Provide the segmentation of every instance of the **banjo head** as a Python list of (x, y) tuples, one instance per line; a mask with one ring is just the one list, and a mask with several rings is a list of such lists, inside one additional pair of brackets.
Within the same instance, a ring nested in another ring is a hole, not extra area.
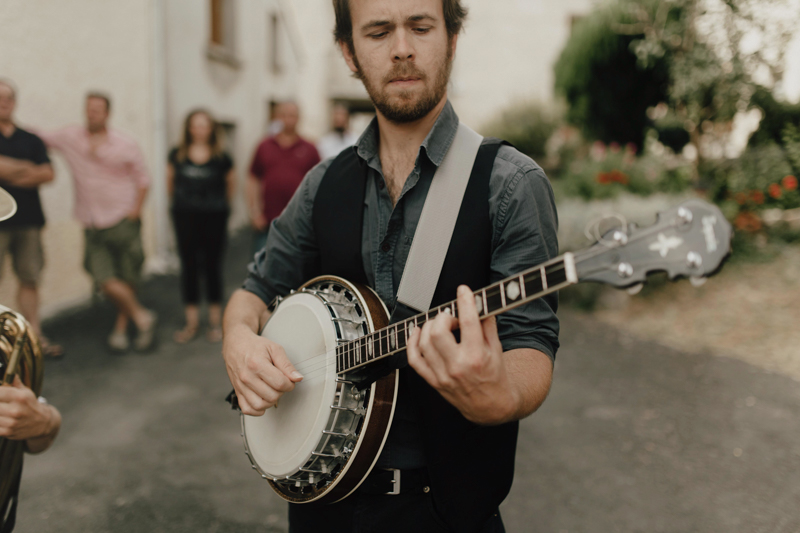
[(286, 298), (265, 326), (261, 335), (284, 347), (288, 358), (304, 377), (291, 392), (284, 394), (276, 407), (270, 409), (261, 417), (243, 416), (243, 425), (251, 459), (265, 475), (271, 478), (285, 478), (294, 474), (308, 462), (327, 426), (337, 386), (336, 382), (335, 349), (337, 345), (336, 328), (324, 303), (314, 295), (300, 292)]
[(242, 416), (242, 431), (246, 452), (254, 468), (283, 499), (293, 503), (334, 502), (346, 497), (358, 487), (377, 461), (391, 425), (397, 393), (398, 373), (394, 372), (361, 389), (345, 375), (336, 374), (337, 350), (340, 344), (356, 340), (388, 323), (388, 313), (379, 298), (368, 289), (332, 276), (313, 279), (289, 296), (280, 300), (261, 334), (283, 347), (289, 359), (304, 378), (292, 391), (283, 395), (277, 405), (260, 417)]

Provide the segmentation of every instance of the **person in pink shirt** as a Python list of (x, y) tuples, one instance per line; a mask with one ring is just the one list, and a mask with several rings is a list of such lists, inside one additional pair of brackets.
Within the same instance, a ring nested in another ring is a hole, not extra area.
[(278, 217), (291, 199), (306, 174), (320, 162), (320, 156), (315, 146), (300, 136), (297, 130), (300, 115), (298, 105), (292, 102), (285, 102), (277, 106), (275, 113), (275, 120), (280, 123), (282, 129), (279, 133), (263, 140), (257, 148), (251, 165), (247, 188), (248, 206), (252, 224), (256, 232), (253, 247), (254, 253), (264, 247), (270, 222)]
[(148, 350), (153, 344), (157, 315), (143, 306), (136, 297), (136, 287), (139, 280), (144, 259), (141, 237), (141, 210), (151, 181), (141, 150), (133, 139), (119, 131), (108, 127), (111, 100), (101, 93), (88, 93), (86, 100), (86, 126), (69, 126), (53, 132), (37, 132), (48, 147), (59, 150), (65, 158), (73, 175), (75, 194), (75, 215), (85, 229), (85, 249), (84, 266), (105, 295), (114, 303), (118, 311), (116, 322), (108, 340), (109, 346), (116, 351), (126, 351), (130, 344), (127, 335), (128, 320), (133, 320), (138, 332), (133, 345), (138, 350)]

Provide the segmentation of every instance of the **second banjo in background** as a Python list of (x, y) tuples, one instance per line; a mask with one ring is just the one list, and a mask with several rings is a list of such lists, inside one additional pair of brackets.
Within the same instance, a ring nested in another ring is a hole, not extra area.
[[(292, 294), (275, 302), (262, 335), (282, 346), (295, 368), (306, 378), (261, 417), (241, 416), (246, 452), (253, 466), (280, 496), (291, 503), (336, 502), (352, 494), (371, 471), (383, 447), (391, 426), (398, 389), (397, 357), (403, 355), (413, 330), (441, 313), (459, 314), (455, 301), (389, 326), (389, 312), (372, 289), (333, 276), (313, 279)], [(699, 200), (690, 200), (660, 215), (654, 225), (642, 229), (631, 225), (606, 232), (592, 247), (565, 255), (474, 292), (476, 306), (481, 319), (493, 316), (573, 284), (584, 282), (601, 282), (623, 289), (642, 284), (651, 273), (663, 271), (673, 280), (687, 276), (697, 283), (717, 272), (730, 252), (731, 228), (717, 207)]]

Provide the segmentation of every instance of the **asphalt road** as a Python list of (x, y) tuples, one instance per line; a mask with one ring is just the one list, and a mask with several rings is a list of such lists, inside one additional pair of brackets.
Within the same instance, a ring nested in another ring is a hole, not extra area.
[[(727, 358), (683, 354), (654, 344), (635, 341), (582, 315), (562, 312), (563, 336), (551, 395), (540, 411), (522, 423), (514, 488), (501, 509), (509, 532), (746, 532), (795, 533), (800, 531), (800, 384)], [(113, 308), (106, 302), (57, 318), (46, 325), (51, 336), (66, 345), (68, 353), (64, 360), (47, 363), (44, 395), (63, 412), (64, 424), (60, 437), (50, 452), (26, 459), (17, 531), (21, 533), (92, 532), (286, 532), (285, 505), (249, 467), (239, 435), (239, 419), (222, 400), (230, 389), (218, 347), (200, 338), (182, 347), (170, 342), (172, 331), (182, 324), (177, 282), (175, 277), (158, 277), (144, 285), (141, 299), (161, 313), (160, 345), (153, 354), (110, 355), (103, 342), (113, 320)], [(229, 251), (228, 288), (232, 291), (242, 279), (247, 245), (239, 238)]]

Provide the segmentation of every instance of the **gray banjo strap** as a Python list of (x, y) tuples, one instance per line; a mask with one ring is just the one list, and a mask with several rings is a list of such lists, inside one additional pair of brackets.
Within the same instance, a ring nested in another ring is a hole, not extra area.
[(429, 309), (441, 272), (454, 230), (462, 202), (483, 137), (461, 122), (455, 137), (444, 159), (434, 175), (416, 230), (397, 295), (397, 305), (393, 314), (393, 320), (409, 317)]

